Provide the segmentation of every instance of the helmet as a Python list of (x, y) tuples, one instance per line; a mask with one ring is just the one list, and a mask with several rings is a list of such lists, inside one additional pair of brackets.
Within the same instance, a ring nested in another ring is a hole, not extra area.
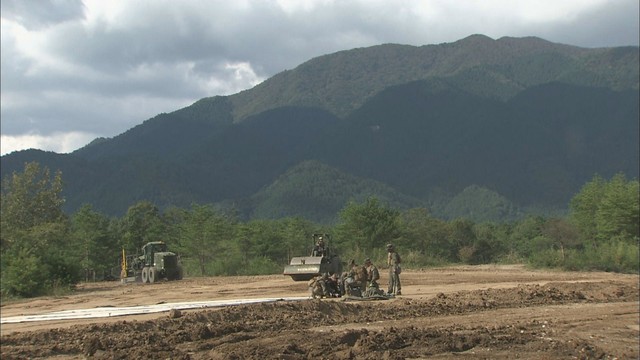
[(364, 262), (364, 264), (370, 264), (371, 263), (371, 259), (369, 258), (367, 258)]
[(386, 245), (386, 248), (389, 249), (393, 249), (394, 248), (393, 244), (390, 244), (390, 243)]

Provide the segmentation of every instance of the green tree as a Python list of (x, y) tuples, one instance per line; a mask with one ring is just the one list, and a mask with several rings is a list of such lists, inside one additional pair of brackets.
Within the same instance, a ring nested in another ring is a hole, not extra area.
[(181, 256), (196, 260), (200, 275), (209, 275), (208, 266), (215, 258), (224, 259), (228, 253), (222, 244), (233, 237), (234, 229), (233, 223), (221, 213), (215, 210), (212, 205), (204, 205), (192, 204), (191, 210), (187, 212), (184, 221), (181, 226), (180, 236), (181, 240)]
[(458, 218), (449, 223), (449, 241), (451, 254), (449, 255), (459, 261), (468, 262), (472, 261), (473, 255), (476, 249), (475, 249), (474, 245), (476, 238), (474, 231), (473, 232), (474, 223), (470, 220), (462, 218)]
[(474, 224), (473, 230), (475, 237), (475, 241), (473, 246), (475, 250), (473, 255), (472, 262), (475, 263), (489, 263), (494, 261), (507, 254), (507, 241), (509, 234), (509, 226), (505, 224), (486, 223)]
[(168, 243), (170, 248), (174, 248), (179, 251), (182, 243), (181, 234), (182, 225), (186, 220), (189, 214), (189, 210), (175, 206), (171, 206), (164, 210), (162, 217), (163, 217), (163, 221), (166, 225), (166, 231), (163, 239)]
[(510, 258), (527, 258), (536, 250), (532, 240), (542, 236), (542, 230), (546, 220), (540, 216), (527, 216), (527, 217), (519, 221), (512, 226), (510, 239), (512, 240), (507, 245), (507, 250)]
[(605, 184), (595, 218), (596, 222), (597, 238), (600, 242), (609, 240), (613, 238), (619, 238), (631, 242), (637, 242), (639, 237), (640, 209), (639, 188), (638, 181), (627, 181), (623, 174), (616, 174), (609, 182)]
[(398, 241), (399, 245), (411, 250), (415, 250), (422, 254), (427, 256), (449, 260), (449, 251), (447, 223), (445, 221), (432, 217), (426, 208), (413, 208), (402, 213), (400, 217), (400, 227), (402, 231), (402, 239)]
[(610, 181), (606, 181), (597, 175), (579, 191), (570, 201), (570, 218), (579, 230), (583, 242), (588, 242), (593, 245), (607, 241), (613, 238), (618, 238), (632, 243), (637, 241), (640, 235), (638, 225), (640, 220), (639, 197), (639, 184), (637, 180), (628, 181), (623, 174), (617, 174)]
[[(297, 256), (308, 255), (310, 248), (312, 245), (310, 240), (312, 235), (317, 227), (314, 223), (305, 219), (298, 217), (289, 217), (279, 221), (282, 227), (282, 234), (285, 247), (286, 245), (287, 263), (291, 257)], [(333, 243), (328, 245), (332, 247), (336, 247)]]
[(68, 241), (69, 223), (61, 208), (65, 200), (61, 197), (62, 187), (62, 176), (59, 171), (52, 177), (48, 168), (41, 168), (37, 162), (26, 163), (23, 173), (14, 173), (2, 182), (0, 203), (1, 273), (1, 290), (3, 296), (34, 296), (77, 282), (79, 273), (75, 260), (70, 255), (70, 245)]
[[(286, 233), (286, 227), (284, 221), (280, 220), (253, 220), (239, 226), (236, 235), (236, 240), (227, 248), (231, 250), (235, 249), (240, 256), (241, 261), (225, 266), (233, 270), (235, 274), (270, 274), (282, 271), (282, 265), (287, 262), (288, 258), (287, 243), (285, 239)], [(230, 263), (233, 259), (226, 259), (225, 262)]]
[(570, 223), (564, 219), (554, 218), (546, 221), (542, 229), (542, 232), (545, 237), (553, 241), (553, 244), (560, 250), (561, 261), (566, 260), (566, 248), (574, 248), (580, 245), (577, 229)]
[[(62, 188), (62, 175), (59, 171), (52, 177), (48, 168), (41, 168), (37, 162), (26, 163), (23, 173), (14, 173), (9, 177), (5, 178), (2, 184), (1, 199), (1, 214), (0, 219), (1, 243), (2, 249), (10, 248), (16, 241), (16, 237), (21, 232), (28, 231), (43, 224), (64, 222), (66, 218), (62, 210), (64, 200), (61, 196)], [(34, 242), (26, 245), (40, 249), (47, 245), (34, 238)]]
[(605, 180), (597, 174), (593, 179), (582, 187), (582, 188), (570, 201), (569, 205), (571, 213), (570, 216), (571, 221), (577, 226), (584, 240), (594, 242), (597, 236), (597, 231), (596, 216), (604, 191)]
[(287, 256), (286, 243), (284, 239), (284, 228), (278, 220), (253, 220), (243, 225), (242, 237), (248, 240), (249, 248), (246, 258), (265, 257), (277, 261), (285, 261)]
[(516, 206), (511, 203), (508, 199), (491, 190), (475, 185), (471, 185), (451, 199), (445, 207), (444, 211), (447, 217), (451, 219), (460, 218), (466, 218), (480, 222), (509, 220), (519, 216), (519, 212)]
[(370, 252), (377, 248), (384, 248), (385, 244), (389, 242), (393, 242), (400, 237), (400, 215), (398, 211), (387, 206), (382, 205), (376, 197), (370, 197), (363, 203), (350, 202), (340, 213), (340, 223), (335, 227), (338, 233), (342, 243), (348, 246), (356, 253), (363, 251)]
[(147, 242), (154, 241), (160, 241), (164, 239), (168, 230), (165, 222), (158, 208), (152, 203), (148, 201), (140, 201), (130, 207), (121, 221), (121, 230), (123, 238), (121, 239), (122, 245), (127, 251), (139, 251)]
[(85, 281), (94, 280), (96, 276), (102, 277), (105, 273), (110, 274), (112, 268), (118, 265), (120, 250), (117, 239), (112, 236), (109, 229), (110, 225), (110, 219), (96, 211), (89, 204), (85, 204), (75, 213), (71, 216), (71, 235), (75, 244), (75, 256), (80, 260), (79, 262), (84, 272)]

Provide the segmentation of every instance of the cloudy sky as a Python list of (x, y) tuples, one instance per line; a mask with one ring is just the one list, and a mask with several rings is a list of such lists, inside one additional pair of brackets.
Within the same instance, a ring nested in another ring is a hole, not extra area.
[(1, 0), (1, 154), (29, 148), (66, 153), (81, 147), (97, 137), (112, 137), (162, 112), (170, 112), (189, 105), (202, 97), (233, 94), (253, 86), (285, 69), (291, 69), (313, 57), (338, 51), (387, 43), (421, 45), (453, 42), (472, 34), (483, 34), (496, 39), (505, 36), (537, 36), (550, 41), (586, 47), (606, 47), (639, 44), (639, 0), (633, 0), (330, 0), (230, 0), (107, 0)]

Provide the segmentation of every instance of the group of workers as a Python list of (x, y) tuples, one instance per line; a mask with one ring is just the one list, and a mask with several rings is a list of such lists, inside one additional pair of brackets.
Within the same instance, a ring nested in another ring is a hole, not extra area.
[(320, 296), (329, 297), (340, 297), (344, 295), (359, 297), (390, 296), (401, 295), (401, 284), (400, 280), (401, 266), (400, 268), (401, 259), (399, 255), (392, 244), (387, 244), (386, 249), (388, 254), (387, 259), (387, 265), (389, 269), (389, 281), (386, 294), (381, 288), (378, 283), (380, 276), (378, 269), (368, 257), (362, 266), (357, 265), (354, 260), (350, 261), (348, 270), (340, 275), (326, 273), (316, 278), (312, 279), (309, 285), (313, 295), (314, 287)]

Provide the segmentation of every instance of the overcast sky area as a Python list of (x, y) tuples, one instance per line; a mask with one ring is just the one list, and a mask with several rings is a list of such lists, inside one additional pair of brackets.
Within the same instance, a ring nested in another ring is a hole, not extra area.
[(423, 45), (453, 42), (473, 34), (483, 34), (493, 38), (535, 36), (554, 42), (586, 47), (639, 46), (639, 0), (347, 0), (214, 1), (166, 0), (1, 0), (1, 154), (31, 148), (67, 153), (85, 145), (97, 137), (113, 137), (160, 113), (178, 110), (204, 97), (233, 94), (249, 88), (286, 69), (292, 69), (311, 58), (339, 51), (388, 43)]

